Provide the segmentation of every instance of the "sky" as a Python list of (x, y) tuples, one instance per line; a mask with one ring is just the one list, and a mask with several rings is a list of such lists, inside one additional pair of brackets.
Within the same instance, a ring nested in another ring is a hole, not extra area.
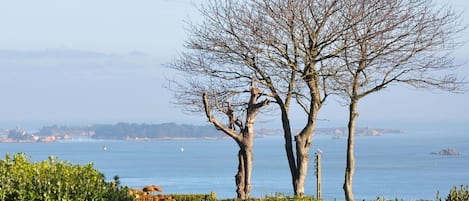
[[(164, 66), (171, 62), (184, 50), (183, 43), (186, 38), (185, 21), (199, 22), (201, 19), (195, 6), (203, 1), (189, 0), (141, 0), (137, 1), (123, 0), (22, 0), (14, 1), (0, 0), (0, 128), (18, 125), (28, 127), (55, 124), (77, 125), (82, 124), (129, 122), (142, 123), (160, 123), (171, 122), (180, 123), (203, 124), (207, 122), (203, 115), (197, 116), (184, 114), (181, 109), (171, 103), (172, 99), (171, 93), (164, 87), (174, 74)], [(452, 94), (444, 92), (414, 91), (404, 87), (395, 87), (366, 98), (359, 105), (359, 124), (367, 125), (379, 122), (409, 122), (426, 121), (430, 122), (455, 121), (469, 124), (469, 93), (461, 94)], [(337, 125), (343, 125), (347, 117), (346, 110), (339, 102), (331, 99), (323, 109), (319, 117)], [(456, 72), (463, 77), (469, 78), (469, 44), (456, 51), (454, 55), (459, 63), (463, 64)], [(447, 0), (462, 16), (465, 24), (469, 24), (469, 0)], [(275, 125), (276, 117), (265, 116), (259, 121), (260, 127), (269, 127)], [(293, 125), (299, 126), (303, 124), (302, 113), (293, 111), (292, 117)], [(469, 33), (467, 29), (462, 36), (464, 40), (469, 41)]]

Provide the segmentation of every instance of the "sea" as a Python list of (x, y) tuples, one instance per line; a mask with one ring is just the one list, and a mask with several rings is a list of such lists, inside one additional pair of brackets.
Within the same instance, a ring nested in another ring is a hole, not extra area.
[[(231, 140), (175, 140), (153, 141), (120, 141), (83, 139), (46, 143), (0, 143), (0, 154), (4, 157), (7, 153), (11, 154), (23, 152), (34, 161), (47, 160), (49, 156), (57, 156), (60, 160), (69, 161), (74, 164), (84, 164), (91, 163), (111, 181), (116, 174), (120, 177), (121, 183), (132, 188), (141, 188), (146, 185), (155, 184), (163, 188), (164, 193), (207, 193), (216, 192), (218, 198), (236, 198), (234, 177), (237, 169), (237, 158), (238, 146)], [(445, 198), (452, 186), (469, 185), (469, 125), (455, 126), (438, 128), (426, 127), (406, 129), (404, 133), (386, 134), (379, 136), (356, 136), (356, 170), (353, 179), (353, 191), (357, 200), (371, 200), (381, 197), (392, 199), (416, 200), (421, 199), (434, 200), (437, 192)], [(279, 194), (292, 195), (291, 179), (284, 149), (284, 139), (280, 135), (255, 139), (254, 152), (254, 162), (252, 178), (252, 196), (261, 197)], [(305, 186), (306, 195), (316, 196), (315, 156), (319, 148), (321, 152), (322, 195), (325, 200), (344, 200), (343, 185), (345, 165), (346, 138), (335, 138), (329, 135), (316, 135), (313, 139), (313, 146), (310, 150), (309, 168)], [(453, 148), (460, 152), (460, 156), (446, 156), (429, 154), (447, 148)]]

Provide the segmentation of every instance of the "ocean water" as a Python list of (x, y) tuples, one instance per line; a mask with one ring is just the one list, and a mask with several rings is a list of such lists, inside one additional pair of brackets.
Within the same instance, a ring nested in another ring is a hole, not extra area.
[[(237, 166), (237, 145), (231, 140), (206, 140), (156, 141), (145, 142), (80, 140), (51, 143), (0, 143), (0, 154), (23, 152), (34, 161), (46, 160), (50, 155), (58, 156), (60, 160), (66, 160), (78, 165), (92, 162), (110, 181), (115, 174), (119, 176), (123, 185), (135, 188), (140, 188), (149, 184), (161, 185), (165, 193), (208, 193), (215, 191), (218, 197), (231, 198), (236, 196), (234, 180)], [(434, 199), (437, 191), (444, 197), (453, 185), (469, 184), (469, 130), (463, 127), (458, 129), (413, 129), (401, 134), (387, 134), (377, 137), (356, 137), (356, 170), (353, 182), (355, 198), (370, 200), (380, 196), (391, 198), (399, 197), (406, 200), (423, 199)], [(291, 179), (284, 150), (284, 144), (282, 135), (255, 139), (254, 152), (254, 166), (252, 182), (253, 187), (252, 196), (272, 195), (278, 192), (292, 194)], [(318, 135), (313, 138), (308, 176), (305, 189), (307, 195), (316, 195), (316, 180), (314, 174), (314, 153), (318, 148), (322, 150), (322, 192), (325, 200), (344, 200), (342, 187), (344, 176), (346, 138), (334, 139), (327, 135)], [(430, 155), (431, 151), (438, 151), (444, 148), (454, 148), (461, 152), (461, 156), (446, 156)], [(105, 145), (107, 150), (102, 150)]]

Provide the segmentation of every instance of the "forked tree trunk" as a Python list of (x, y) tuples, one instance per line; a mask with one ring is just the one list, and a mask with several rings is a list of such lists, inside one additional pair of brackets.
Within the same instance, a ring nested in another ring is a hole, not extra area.
[(316, 123), (316, 118), (321, 104), (313, 104), (309, 115), (307, 124), (301, 132), (301, 133), (295, 136), (296, 159), (293, 149), (293, 144), (290, 123), (286, 111), (282, 111), (282, 120), (284, 133), (285, 143), (285, 148), (289, 164), (292, 177), (293, 190), (295, 195), (300, 197), (304, 196), (305, 192), (305, 187), (304, 187), (306, 179), (309, 161), (309, 156), (308, 151), (310, 150), (312, 143), (312, 137), (315, 129)]
[(355, 164), (354, 151), (354, 142), (355, 132), (356, 120), (358, 116), (357, 107), (358, 100), (352, 99), (350, 104), (349, 107), (349, 115), (348, 130), (347, 153), (347, 157), (345, 173), (345, 179), (343, 187), (345, 195), (346, 200), (349, 201), (354, 201), (354, 198), (352, 186), (352, 182), (354, 171)]
[[(251, 96), (248, 104), (245, 121), (244, 125), (236, 120), (233, 111), (234, 111), (232, 105), (228, 102), (228, 109), (222, 111), (229, 117), (229, 126), (227, 126), (218, 121), (212, 114), (208, 98), (208, 93), (204, 92), (202, 98), (206, 115), (209, 120), (216, 128), (221, 130), (235, 141), (239, 145), (238, 160), (238, 171), (235, 177), (237, 198), (243, 200), (248, 200), (252, 188), (250, 183), (251, 179), (253, 159), (252, 149), (254, 142), (254, 125), (256, 116), (261, 107), (268, 105), (270, 102), (268, 99), (258, 102), (261, 91), (254, 86), (254, 80), (251, 81)], [(236, 125), (239, 129), (239, 132), (235, 129)]]
[(305, 188), (304, 187), (307, 175), (309, 160), (309, 155), (308, 153), (312, 145), (312, 137), (315, 129), (315, 125), (316, 125), (315, 121), (317, 114), (318, 109), (313, 109), (312, 113), (310, 113), (309, 121), (305, 127), (299, 135), (295, 136), (296, 145), (297, 167), (297, 174), (298, 176), (296, 180), (296, 186), (297, 190), (295, 191), (295, 195), (300, 197), (304, 196), (305, 192)]

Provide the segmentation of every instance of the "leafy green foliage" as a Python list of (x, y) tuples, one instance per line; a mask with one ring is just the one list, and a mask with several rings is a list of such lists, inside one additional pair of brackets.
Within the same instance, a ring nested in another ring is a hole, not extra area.
[(396, 198), (394, 200), (388, 199), (383, 198), (385, 197), (378, 197), (373, 201), (404, 201), (404, 200)]
[(312, 196), (296, 197), (291, 197), (282, 193), (277, 193), (273, 196), (267, 196), (262, 200), (271, 201), (317, 201), (317, 199)]
[(126, 193), (126, 188), (118, 187), (118, 180), (110, 183), (106, 182), (103, 175), (93, 168), (93, 164), (82, 165), (73, 165), (68, 162), (58, 161), (56, 157), (49, 157), (49, 160), (33, 163), (29, 161), (23, 153), (19, 153), (12, 156), (6, 155), (5, 159), (0, 160), (0, 200), (10, 201), (11, 200), (35, 200), (39, 201), (60, 200), (91, 200), (95, 201), (108, 200), (132, 200)]
[(450, 190), (450, 192), (446, 198), (446, 201), (469, 201), (469, 186), (466, 185), (466, 186), (461, 185), (459, 189), (455, 186)]
[(217, 199), (211, 195), (209, 194), (170, 194), (172, 195), (168, 195), (178, 201), (198, 201), (202, 200), (207, 201), (216, 201)]
[(109, 187), (105, 195), (106, 200), (113, 201), (132, 201), (133, 199), (133, 197), (129, 195), (129, 188), (125, 186), (124, 187), (120, 185), (120, 180), (118, 176), (117, 175), (113, 177), (114, 181), (110, 183), (109, 182)]
[[(469, 186), (465, 185), (467, 186), (460, 185), (459, 189), (455, 186), (453, 186), (445, 200), (446, 201), (469, 201)], [(373, 201), (391, 201), (393, 200), (378, 197)], [(439, 192), (437, 192), (435, 201), (442, 201), (442, 199)], [(401, 199), (395, 198), (394, 201), (404, 201)], [(429, 201), (427, 200), (421, 199), (417, 201)]]
[[(296, 197), (294, 197), (280, 193), (275, 193), (275, 195), (269, 195), (262, 198), (249, 198), (248, 201), (317, 201), (319, 200), (312, 196)], [(219, 201), (236, 201), (239, 199), (223, 199)]]

